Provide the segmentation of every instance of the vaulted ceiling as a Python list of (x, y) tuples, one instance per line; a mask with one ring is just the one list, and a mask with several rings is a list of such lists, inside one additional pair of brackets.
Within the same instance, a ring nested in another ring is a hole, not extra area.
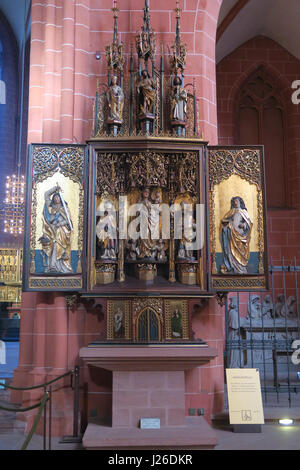
[(300, 0), (223, 0), (219, 18), (219, 31), (224, 30), (218, 41), (216, 51), (217, 62), (218, 62), (248, 40), (258, 35), (266, 36), (272, 39), (288, 50), (292, 54), (300, 59)]

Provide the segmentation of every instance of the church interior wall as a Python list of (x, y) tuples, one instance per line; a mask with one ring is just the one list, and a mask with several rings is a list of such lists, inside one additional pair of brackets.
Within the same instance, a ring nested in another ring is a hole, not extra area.
[[(32, 0), (32, 21), (30, 67), (28, 143), (84, 143), (90, 137), (93, 119), (93, 103), (97, 82), (106, 82), (106, 73), (103, 47), (112, 40), (112, 0), (83, 0), (72, 2), (60, 0)], [(192, 82), (194, 77), (198, 96), (199, 131), (210, 144), (234, 145), (234, 120), (233, 103), (235, 94), (248, 72), (264, 62), (280, 75), (285, 75), (289, 82), (299, 78), (300, 62), (275, 43), (265, 38), (258, 38), (238, 49), (217, 66), (217, 79), (215, 67), (215, 40), (218, 16), (221, 0), (182, 0), (182, 36), (188, 47), (186, 82)], [(23, 386), (36, 384), (64, 372), (78, 363), (78, 349), (104, 335), (104, 321), (105, 301), (81, 302), (73, 309), (67, 309), (64, 295), (24, 293), (22, 300), (20, 358), (14, 377), (14, 385)], [(190, 408), (204, 408), (206, 419), (223, 410), (224, 396), (224, 320), (223, 309), (211, 299), (200, 313), (194, 300), (189, 305), (195, 337), (199, 337), (218, 350), (218, 356), (210, 364), (186, 372), (186, 415)], [(291, 91), (288, 86), (283, 90), (288, 110), (288, 144), (287, 161), (289, 205), (292, 209), (268, 210), (269, 233), (269, 253), (275, 263), (281, 263), (283, 255), (290, 263), (295, 255), (299, 257), (300, 207), (299, 175), (300, 155), (299, 142), (296, 135), (300, 125), (298, 108), (290, 103)], [(103, 370), (100, 376), (93, 368), (82, 367), (82, 376), (84, 387), (81, 395), (82, 425), (91, 417), (109, 418), (112, 407), (112, 391), (111, 374)], [(125, 55), (128, 64), (131, 44), (143, 18), (139, 0), (122, 0), (119, 17), (119, 34), (125, 45)], [(158, 44), (171, 43), (174, 37), (174, 0), (159, 1), (151, 0), (151, 22), (158, 35)], [(62, 388), (55, 394), (53, 433), (59, 435), (72, 433), (72, 397)], [(13, 392), (12, 400), (27, 406), (34, 402), (36, 394)], [(33, 419), (34, 413), (28, 413), (25, 417), (29, 427)], [(96, 60), (94, 51), (101, 51), (101, 61)]]
[[(106, 82), (106, 73), (103, 47), (112, 40), (112, 0), (84, 0), (69, 2), (60, 0), (42, 1), (32, 0), (31, 52), (30, 64), (28, 143), (83, 143), (90, 138), (93, 118), (93, 103), (97, 82)], [(21, 351), (19, 365), (14, 376), (14, 385), (26, 385), (38, 383), (73, 366), (78, 362), (78, 352), (81, 347), (100, 337), (103, 332), (103, 314), (99, 308), (82, 303), (73, 311), (67, 311), (64, 297), (57, 294), (40, 294), (24, 293), (22, 301), (21, 340)], [(187, 0), (179, 2), (182, 10), (182, 36), (188, 47), (186, 83), (196, 81), (199, 115), (199, 132), (213, 144), (217, 143), (216, 85), (215, 72), (215, 35), (220, 4), (218, 0), (200, 1)], [(212, 299), (203, 312), (194, 314), (193, 327), (196, 335), (207, 341), (208, 345), (218, 348), (219, 355), (211, 364), (186, 373), (186, 414), (189, 408), (205, 408), (205, 418), (210, 421), (211, 415), (223, 409), (224, 376), (223, 371), (223, 320), (222, 309)], [(83, 423), (91, 416), (107, 417), (111, 411), (111, 375), (106, 371), (98, 377), (93, 370), (84, 368), (83, 373), (88, 393), (82, 395)], [(125, 44), (125, 57), (128, 62), (131, 44), (142, 20), (141, 2), (129, 0), (120, 4), (119, 23), (120, 38)], [(151, 0), (151, 23), (157, 34), (159, 43), (171, 43), (174, 39), (174, 0), (163, 2)], [(63, 389), (55, 394), (53, 433), (71, 432), (65, 418), (68, 413), (68, 398)], [(22, 393), (13, 397), (27, 406), (32, 402), (32, 396)], [(95, 60), (95, 51), (101, 51), (101, 61)], [(28, 412), (26, 419), (29, 425), (34, 416)]]

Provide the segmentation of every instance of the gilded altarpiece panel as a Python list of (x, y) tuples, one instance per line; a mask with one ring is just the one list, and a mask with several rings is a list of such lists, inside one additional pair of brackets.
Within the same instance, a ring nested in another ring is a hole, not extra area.
[(178, 298), (176, 299), (165, 299), (154, 297), (141, 297), (128, 300), (107, 299), (106, 323), (106, 340), (119, 343), (131, 341), (136, 343), (143, 342), (172, 342), (176, 343), (189, 342), (191, 336), (188, 304), (188, 300)]
[(208, 203), (209, 221), (211, 289), (215, 291), (246, 290), (266, 290), (268, 286), (268, 270), (266, 238), (266, 215), (263, 147), (224, 147), (209, 147), (208, 154)]
[(166, 332), (166, 340), (189, 340), (190, 338), (189, 324), (188, 311), (188, 301), (186, 300), (175, 299), (175, 300), (165, 300)]
[(107, 340), (114, 340), (118, 341), (131, 339), (130, 311), (130, 301), (126, 300), (107, 300), (106, 332)]
[(24, 289), (30, 290), (81, 291), (84, 286), (84, 261), (83, 257), (84, 249), (85, 177), (85, 170), (86, 162), (84, 146), (74, 145), (68, 145), (32, 144), (29, 148), (29, 158), (27, 190), (27, 206), (28, 210), (26, 219), (25, 236)]
[[(191, 239), (196, 236), (196, 228), (197, 210), (199, 206), (205, 207), (204, 172), (202, 168), (204, 141), (172, 140), (135, 138), (114, 140), (114, 152), (110, 140), (90, 142), (90, 175), (89, 180), (95, 183), (89, 187), (88, 246), (88, 291), (108, 295), (116, 290), (125, 294), (153, 290), (163, 287), (166, 293), (181, 290), (185, 292), (188, 285), (191, 294), (206, 291), (206, 281), (204, 271), (206, 262), (205, 243), (198, 248), (187, 250), (188, 239), (184, 238), (187, 225)], [(185, 223), (185, 207), (190, 207), (192, 212), (189, 223)], [(147, 238), (142, 235), (140, 221), (146, 221)], [(155, 230), (152, 214), (154, 210), (158, 211)], [(182, 224), (181, 237), (177, 236), (178, 230), (176, 223)], [(138, 239), (131, 236), (131, 230), (137, 229)], [(201, 228), (205, 239), (205, 229)], [(183, 218), (178, 216), (179, 211)]]

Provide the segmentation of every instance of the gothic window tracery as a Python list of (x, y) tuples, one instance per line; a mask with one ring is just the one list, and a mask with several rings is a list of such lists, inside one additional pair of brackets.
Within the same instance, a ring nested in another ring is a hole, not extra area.
[(244, 82), (238, 94), (237, 107), (237, 118), (236, 143), (244, 145), (264, 145), (265, 149), (266, 178), (267, 188), (267, 201), (268, 207), (284, 207), (286, 203), (285, 160), (286, 147), (285, 149), (285, 110), (280, 97), (280, 91), (274, 79), (265, 67), (261, 66)]

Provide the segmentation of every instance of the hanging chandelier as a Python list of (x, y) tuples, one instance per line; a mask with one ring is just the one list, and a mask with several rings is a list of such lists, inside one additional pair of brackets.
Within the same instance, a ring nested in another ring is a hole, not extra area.
[(6, 177), (6, 193), (4, 201), (1, 205), (0, 212), (0, 218), (3, 222), (3, 232), (12, 235), (16, 237), (22, 235), (24, 231), (24, 220), (25, 198), (25, 182), (24, 175), (13, 175)]

